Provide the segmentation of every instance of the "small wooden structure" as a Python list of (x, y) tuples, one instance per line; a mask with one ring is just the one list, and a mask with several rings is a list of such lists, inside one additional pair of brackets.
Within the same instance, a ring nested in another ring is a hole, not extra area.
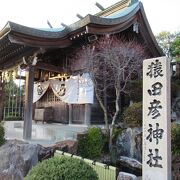
[(36, 108), (34, 114), (34, 119), (37, 124), (37, 121), (42, 121), (44, 125), (44, 122), (48, 122), (46, 123), (52, 122), (54, 118), (53, 113), (54, 115), (52, 107), (47, 107), (45, 108)]
[[(142, 3), (137, 0), (122, 0), (122, 1), (111, 6), (94, 15), (89, 14), (73, 24), (57, 29), (38, 29), (26, 27), (9, 21), (4, 28), (0, 32), (0, 71), (3, 71), (17, 64), (21, 64), (25, 61), (26, 73), (25, 107), (24, 122), (24, 139), (30, 139), (31, 137), (33, 113), (33, 87), (34, 81), (39, 81), (44, 79), (46, 73), (50, 76), (57, 74), (72, 73), (73, 52), (82, 46), (86, 45), (91, 42), (96, 40), (101, 36), (113, 34), (119, 34), (136, 39), (141, 42), (145, 43), (147, 47), (147, 54), (151, 57), (157, 57), (162, 55), (162, 54), (153, 35), (146, 17)], [(35, 108), (52, 107), (54, 111), (54, 121), (64, 123), (76, 123), (81, 124), (102, 123), (102, 114), (97, 102), (95, 100), (94, 104), (68, 104), (64, 103), (55, 97), (50, 88), (38, 103), (36, 103)], [(37, 57), (37, 62), (33, 62), (34, 57)], [(75, 70), (79, 70), (77, 66)]]

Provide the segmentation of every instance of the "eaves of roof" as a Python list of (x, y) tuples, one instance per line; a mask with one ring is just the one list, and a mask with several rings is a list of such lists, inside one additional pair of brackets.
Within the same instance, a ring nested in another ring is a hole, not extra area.
[[(95, 15), (91, 15), (89, 14), (82, 19), (64, 28), (58, 29), (54, 31), (50, 30), (45, 30), (33, 28), (28, 27), (11, 22), (8, 22), (1, 32), (0, 33), (0, 39), (1, 39), (5, 36), (9, 37), (10, 42), (20, 44), (26, 45), (34, 47), (65, 47), (70, 45), (71, 43), (70, 39), (76, 34), (86, 32), (88, 26), (95, 26), (99, 28), (106, 27), (112, 27), (117, 25), (122, 24), (131, 19), (136, 13), (139, 9), (139, 2), (137, 3), (131, 7), (126, 7), (127, 10), (121, 10), (118, 12), (118, 16), (114, 17), (110, 16), (102, 17)], [(131, 10), (129, 12), (128, 9), (129, 9)], [(118, 30), (121, 31), (121, 29)]]
[[(131, 26), (136, 22), (140, 23), (139, 24), (139, 31), (142, 36), (144, 40), (150, 48), (154, 57), (162, 56), (163, 54), (157, 43), (149, 25), (148, 21), (146, 17), (142, 3), (136, 0), (132, 4), (128, 4), (129, 0), (124, 0), (120, 3), (110, 7), (109, 10), (105, 10), (99, 14), (93, 15), (89, 14), (82, 19), (64, 28), (58, 29), (53, 29), (47, 30), (32, 28), (28, 27), (11, 22), (8, 22), (4, 28), (0, 31), (0, 64), (4, 64), (2, 62), (6, 62), (13, 59), (17, 57), (19, 53), (23, 56), (25, 52), (33, 52), (40, 48), (62, 48), (70, 46), (73, 42), (73, 38), (80, 35), (91, 34), (114, 34), (125, 30)], [(119, 10), (113, 13), (113, 8), (119, 8)], [(7, 51), (10, 54), (6, 55)]]

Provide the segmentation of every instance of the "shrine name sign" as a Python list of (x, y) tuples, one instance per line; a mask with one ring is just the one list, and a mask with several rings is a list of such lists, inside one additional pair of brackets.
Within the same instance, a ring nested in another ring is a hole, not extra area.
[(165, 57), (160, 57), (158, 58), (148, 59), (143, 61), (143, 180), (171, 180), (171, 123), (170, 112), (171, 108), (170, 103), (170, 60)]

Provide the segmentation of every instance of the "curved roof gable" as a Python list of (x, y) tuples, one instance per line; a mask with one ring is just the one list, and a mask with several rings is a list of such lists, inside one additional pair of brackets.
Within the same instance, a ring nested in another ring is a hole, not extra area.
[(64, 28), (52, 29), (40, 29), (32, 28), (17, 24), (12, 22), (8, 22), (4, 28), (0, 32), (0, 65), (15, 58), (17, 58), (20, 52), (23, 57), (25, 53), (29, 53), (35, 51), (40, 48), (62, 48), (67, 47), (71, 45), (73, 41), (72, 40), (76, 37), (82, 36), (88, 33), (93, 34), (112, 34), (120, 32), (128, 28), (134, 24), (138, 22), (139, 27), (139, 31), (144, 40), (147, 44), (155, 57), (163, 55), (162, 51), (159, 48), (150, 27), (145, 14), (142, 3), (137, 0), (122, 0), (122, 1), (94, 15), (89, 14), (82, 19)]

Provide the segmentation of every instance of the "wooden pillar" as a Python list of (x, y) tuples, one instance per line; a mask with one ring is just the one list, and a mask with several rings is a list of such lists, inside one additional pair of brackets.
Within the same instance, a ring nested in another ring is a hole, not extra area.
[(84, 124), (88, 126), (88, 125), (92, 124), (90, 123), (91, 117), (91, 104), (85, 104), (85, 119), (84, 117), (85, 121), (84, 119)]
[(23, 139), (29, 140), (31, 139), (32, 131), (32, 114), (33, 96), (34, 80), (34, 67), (31, 65), (30, 64), (26, 70), (26, 78), (25, 95), (25, 102), (24, 119), (24, 124), (23, 135)]
[(3, 99), (4, 95), (3, 97), (3, 85), (2, 76), (2, 72), (0, 72), (0, 121), (3, 120), (3, 101), (4, 103)]
[(72, 116), (72, 109), (73, 105), (71, 104), (68, 105), (69, 109), (69, 124), (72, 124), (73, 117)]

